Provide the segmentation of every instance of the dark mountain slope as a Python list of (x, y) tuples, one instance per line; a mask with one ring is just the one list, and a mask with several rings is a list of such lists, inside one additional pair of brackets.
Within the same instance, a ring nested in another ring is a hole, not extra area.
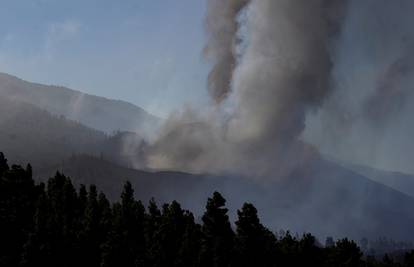
[[(217, 190), (224, 194), (229, 201), (228, 205), (233, 216), (236, 210), (245, 201), (251, 202), (257, 206), (265, 223), (274, 229), (290, 229), (297, 232), (308, 231), (316, 233), (322, 238), (328, 235), (343, 236), (348, 236), (353, 238), (386, 236), (401, 240), (414, 240), (414, 232), (412, 228), (414, 224), (414, 199), (330, 162), (319, 160), (311, 163), (288, 179), (279, 180), (275, 179), (262, 183), (257, 183), (246, 179), (234, 177), (223, 177), (204, 175), (194, 175), (176, 172), (146, 172), (123, 168), (101, 159), (87, 156), (76, 156), (55, 167), (73, 178), (76, 182), (85, 184), (94, 183), (98, 185), (113, 199), (117, 199), (124, 181), (129, 179), (136, 188), (136, 197), (146, 201), (153, 196), (161, 202), (168, 201), (175, 199), (181, 202), (185, 208), (190, 208), (200, 214), (206, 199), (213, 191)], [(45, 177), (52, 175), (55, 169), (41, 171), (38, 175)]]
[(22, 164), (26, 164), (29, 162), (37, 168), (47, 165), (53, 165), (62, 160), (69, 157), (74, 154), (82, 153), (99, 154), (98, 148), (108, 137), (103, 133), (86, 127), (79, 123), (55, 116), (30, 104), (9, 100), (4, 98), (0, 98), (0, 150), (7, 154), (11, 162)]
[(71, 156), (82, 153), (104, 157), (109, 160), (118, 164), (125, 166), (141, 167), (142, 160), (140, 160), (140, 149), (144, 144), (142, 138), (135, 133), (129, 132), (119, 132), (111, 136), (106, 135), (105, 133), (85, 126), (77, 122), (67, 119), (62, 116), (59, 117), (28, 103), (11, 100), (8, 98), (0, 98), (0, 150), (7, 154), (11, 162), (25, 165), (30, 162), (35, 169), (41, 169), (56, 165)]
[(365, 166), (357, 165), (353, 165), (349, 164), (345, 167), (352, 170), (356, 172), (373, 180), (388, 186), (404, 193), (414, 198), (414, 175), (399, 172), (395, 172), (380, 170), (376, 169)]
[(7, 74), (0, 73), (0, 96), (28, 103), (48, 111), (53, 114), (60, 116), (61, 115), (90, 127), (96, 129), (109, 133), (116, 131), (134, 131), (144, 135), (151, 133), (158, 125), (159, 119), (140, 108), (127, 102), (108, 99), (101, 97), (85, 94), (77, 91), (62, 87), (37, 84), (28, 82)]

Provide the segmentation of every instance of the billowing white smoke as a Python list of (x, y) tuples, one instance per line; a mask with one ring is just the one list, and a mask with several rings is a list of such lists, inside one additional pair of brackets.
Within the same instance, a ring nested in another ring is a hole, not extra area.
[[(211, 111), (202, 113), (186, 110), (182, 114), (171, 117), (164, 127), (159, 138), (148, 151), (148, 163), (150, 167), (198, 172), (231, 173), (239, 173), (255, 176), (272, 174), (277, 175), (285, 174), (315, 154), (298, 140), (305, 127), (305, 118), (307, 113), (318, 108), (331, 91), (331, 72), (332, 68), (331, 49), (339, 31), (346, 8), (346, 1), (338, 0), (262, 0), (240, 1), (210, 0), (208, 5), (207, 26), (209, 39), (206, 50), (215, 65), (209, 77), (209, 86), (211, 94), (218, 106), (213, 107)], [(240, 11), (246, 7), (243, 18), (245, 30), (242, 53), (238, 58), (236, 51)]]

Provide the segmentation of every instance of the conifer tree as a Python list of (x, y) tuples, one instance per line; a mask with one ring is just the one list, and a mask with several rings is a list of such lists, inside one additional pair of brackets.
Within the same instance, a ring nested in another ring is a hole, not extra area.
[(50, 218), (49, 201), (45, 191), (45, 187), (43, 183), (39, 187), (39, 191), (40, 191), (38, 199), (36, 203), (36, 209), (33, 222), (34, 224), (31, 232), (29, 233), (27, 242), (25, 243), (21, 261), (21, 266), (25, 267), (34, 266), (45, 266), (43, 267), (53, 266), (51, 260), (53, 257), (52, 253), (51, 241), (50, 243), (51, 237), (49, 233), (50, 225)]
[(9, 170), (9, 167), (7, 163), (7, 160), (2, 152), (0, 152), (0, 176), (2, 176), (5, 172)]
[[(103, 266), (149, 266), (196, 267), (203, 266), (262, 266), (357, 267), (361, 266), (374, 267), (413, 267), (414, 252), (386, 254), (382, 259), (371, 256), (364, 257), (361, 250), (354, 241), (342, 239), (335, 242), (333, 238), (329, 238), (326, 247), (321, 246), (313, 235), (309, 234), (291, 236), (289, 230), (277, 237), (260, 223), (256, 208), (251, 204), (246, 203), (238, 212), (235, 235), (232, 230), (225, 206), (225, 199), (217, 192), (208, 200), (205, 213), (202, 217), (202, 225), (196, 223), (192, 213), (182, 209), (178, 201), (163, 205), (161, 213), (154, 200), (150, 201), (147, 214), (141, 202), (135, 200), (132, 185), (126, 182), (121, 197), (121, 202), (111, 205), (103, 193), (99, 193), (93, 184), (87, 191), (83, 185), (77, 192), (69, 178), (59, 173), (48, 180), (47, 187), (42, 183), (35, 185), (30, 164), (25, 168), (14, 165), (10, 168), (4, 156), (0, 152), (0, 266), (42, 267)], [(401, 245), (382, 237), (386, 244), (401, 248)]]
[(167, 266), (165, 265), (174, 266), (178, 261), (178, 256), (181, 245), (183, 241), (184, 234), (186, 225), (185, 226), (186, 220), (184, 212), (178, 202), (174, 201), (169, 205), (164, 205), (162, 214), (160, 224), (157, 231), (154, 236), (154, 248), (157, 255), (158, 255), (154, 262), (154, 266)]
[[(100, 250), (101, 242), (101, 238), (99, 229), (100, 225), (100, 218), (98, 202), (98, 198), (96, 186), (92, 185), (89, 189), (89, 193), (87, 195), (86, 205), (84, 211), (82, 226), (82, 230), (80, 230), (79, 245), (80, 249), (79, 254), (84, 255), (81, 258), (82, 264), (85, 266), (96, 267), (100, 267), (100, 258), (101, 254)], [(80, 201), (83, 202), (82, 195), (85, 194), (80, 193)]]
[(75, 189), (69, 178), (59, 173), (57, 173), (53, 178), (49, 179), (47, 191), (49, 202), (50, 211), (49, 218), (49, 229), (51, 237), (52, 259), (51, 259), (54, 265), (67, 266), (73, 266), (76, 262), (76, 258), (72, 256), (76, 254), (77, 232), (79, 228), (77, 227), (79, 218), (77, 215), (78, 213), (78, 197)]
[(258, 217), (256, 208), (251, 204), (245, 203), (240, 211), (238, 211), (238, 219), (235, 223), (237, 227), (237, 241), (236, 245), (237, 249), (237, 266), (273, 266), (274, 260), (273, 254), (274, 256), (276, 253), (276, 240), (273, 234), (262, 225)]
[(145, 209), (141, 202), (134, 200), (134, 192), (131, 183), (127, 182), (121, 195), (121, 203), (113, 206), (113, 214), (114, 218), (112, 230), (109, 234), (108, 240), (105, 244), (102, 266), (123, 266), (127, 267), (131, 266), (145, 266), (145, 248), (144, 227)]
[(336, 242), (334, 247), (330, 248), (329, 253), (326, 260), (328, 266), (349, 267), (355, 267), (362, 266), (362, 253), (360, 249), (355, 242), (344, 238)]
[(146, 247), (146, 254), (147, 260), (149, 265), (153, 266), (159, 261), (158, 257), (159, 251), (159, 245), (156, 239), (159, 232), (162, 218), (161, 212), (157, 205), (157, 204), (153, 197), (149, 202), (148, 209), (148, 213), (145, 220), (145, 238), (147, 246)]
[(199, 259), (201, 248), (201, 237), (202, 239), (201, 226), (195, 223), (193, 213), (186, 211), (184, 215), (185, 219), (185, 228), (182, 240), (179, 251), (178, 257), (176, 260), (175, 265), (180, 267), (195, 266), (199, 266), (199, 262), (200, 258)]
[(213, 197), (208, 199), (205, 212), (202, 218), (203, 223), (202, 228), (203, 235), (202, 248), (200, 257), (200, 261), (201, 266), (206, 266), (221, 267), (228, 266), (231, 264), (233, 256), (234, 240), (234, 234), (231, 227), (227, 213), (228, 211), (225, 207), (226, 201), (219, 192), (214, 192)]
[(2, 172), (0, 176), (0, 252), (0, 266), (16, 266), (20, 261), (20, 256), (23, 250), (23, 246), (25, 242), (33, 224), (34, 204), (37, 198), (36, 191), (30, 168), (24, 169), (20, 166), (14, 165), (9, 169), (4, 155), (0, 154), (0, 171)]
[(308, 233), (309, 234), (304, 234), (298, 245), (299, 251), (298, 250), (299, 255), (302, 255), (299, 257), (300, 263), (298, 264), (303, 265), (305, 265), (311, 267), (316, 267), (321, 266), (323, 262), (322, 259), (323, 256), (321, 250), (317, 245), (317, 241), (315, 237), (312, 235)]

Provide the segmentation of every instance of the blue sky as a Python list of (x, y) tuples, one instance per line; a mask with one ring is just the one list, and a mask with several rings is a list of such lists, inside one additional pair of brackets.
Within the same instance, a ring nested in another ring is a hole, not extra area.
[(0, 0), (0, 71), (12, 74), (27, 80), (47, 84), (61, 85), (89, 93), (132, 102), (158, 115), (165, 116), (172, 110), (178, 108), (184, 104), (203, 105), (206, 100), (206, 78), (209, 68), (201, 54), (204, 43), (203, 21), (205, 10), (205, 0), (70, 0)]

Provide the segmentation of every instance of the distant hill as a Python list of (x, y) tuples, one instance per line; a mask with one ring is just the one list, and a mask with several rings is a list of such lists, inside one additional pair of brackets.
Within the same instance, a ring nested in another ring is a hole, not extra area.
[(334, 163), (323, 160), (317, 160), (288, 179), (279, 180), (274, 178), (264, 183), (257, 183), (250, 180), (237, 177), (225, 177), (206, 175), (195, 175), (177, 172), (148, 172), (125, 168), (95, 157), (85, 156), (75, 156), (56, 166), (37, 174), (44, 178), (53, 175), (56, 169), (72, 177), (77, 184), (96, 184), (113, 199), (118, 199), (124, 181), (130, 180), (136, 189), (136, 197), (145, 201), (154, 196), (159, 202), (167, 202), (175, 199), (182, 203), (185, 208), (190, 208), (200, 215), (203, 209), (206, 199), (213, 191), (218, 190), (229, 200), (228, 206), (233, 217), (236, 209), (240, 208), (243, 201), (253, 202), (261, 212), (264, 223), (275, 230), (288, 228), (295, 232), (311, 231), (324, 238), (328, 235), (339, 237), (348, 236), (353, 238), (386, 236), (401, 240), (414, 240), (414, 214), (411, 209), (414, 205), (414, 199), (406, 195), (342, 167)]
[(0, 151), (6, 153), (11, 162), (25, 165), (30, 162), (36, 170), (47, 168), (53, 166), (74, 155), (81, 154), (87, 154), (102, 157), (122, 165), (127, 166), (140, 167), (140, 153), (139, 149), (143, 141), (141, 137), (135, 133), (129, 132), (119, 132), (114, 135), (110, 136), (100, 131), (88, 127), (78, 122), (73, 121), (61, 116), (53, 115), (47, 111), (30, 104), (7, 98), (0, 98)]
[(20, 164), (26, 164), (29, 162), (38, 168), (47, 165), (55, 164), (60, 161), (74, 154), (83, 153), (95, 154), (99, 152), (95, 149), (108, 138), (104, 133), (87, 127), (79, 123), (68, 120), (62, 117), (55, 116), (30, 104), (11, 100), (4, 98), (0, 98), (0, 150), (6, 153), (11, 161)]
[(381, 183), (413, 197), (414, 197), (414, 175), (397, 172), (388, 171), (380, 170), (372, 168), (366, 166), (351, 164), (346, 165), (346, 167), (377, 182)]
[(112, 100), (101, 97), (90, 95), (63, 87), (43, 85), (28, 82), (8, 74), (0, 73), (0, 96), (19, 101), (28, 103), (45, 110), (55, 115), (64, 116), (71, 120), (77, 121), (87, 126), (107, 133), (111, 133), (115, 131), (131, 131), (139, 133), (141, 135), (149, 135), (158, 125), (160, 120), (139, 107), (127, 102), (116, 100)]

